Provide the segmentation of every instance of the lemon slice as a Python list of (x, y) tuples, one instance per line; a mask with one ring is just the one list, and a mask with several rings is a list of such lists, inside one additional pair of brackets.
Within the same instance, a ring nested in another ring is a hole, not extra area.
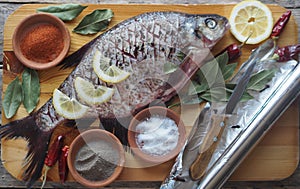
[(57, 113), (62, 116), (68, 119), (77, 119), (83, 117), (88, 110), (88, 107), (79, 103), (76, 99), (70, 98), (66, 95), (57, 89), (55, 89), (53, 93), (53, 105)]
[(124, 80), (129, 77), (130, 73), (127, 72), (121, 69), (114, 65), (110, 65), (109, 67), (109, 59), (103, 56), (100, 52), (101, 51), (96, 51), (96, 52), (93, 59), (93, 67), (94, 71), (100, 79), (106, 82), (113, 83), (118, 83)]
[(239, 3), (232, 9), (229, 20), (231, 27), (230, 31), (235, 37), (235, 38), (241, 42), (243, 42), (250, 36), (246, 43), (249, 44), (256, 44), (261, 42), (269, 37), (272, 31), (273, 25), (273, 19), (271, 10), (264, 4), (259, 1), (255, 0), (246, 0)]
[(76, 77), (74, 83), (75, 89), (80, 99), (81, 99), (88, 104), (91, 105), (99, 104), (105, 102), (111, 98), (114, 93), (114, 89), (103, 86), (96, 86), (96, 87), (90, 82), (80, 77)]

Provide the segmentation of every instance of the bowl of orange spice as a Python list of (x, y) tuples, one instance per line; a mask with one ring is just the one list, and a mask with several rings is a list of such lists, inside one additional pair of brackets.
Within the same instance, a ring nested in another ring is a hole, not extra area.
[(21, 63), (30, 68), (38, 70), (43, 70), (55, 66), (63, 60), (68, 53), (70, 46), (70, 34), (63, 21), (56, 17), (50, 14), (42, 13), (36, 13), (26, 17), (19, 23), (15, 29), (13, 36), (12, 42), (14, 53)]

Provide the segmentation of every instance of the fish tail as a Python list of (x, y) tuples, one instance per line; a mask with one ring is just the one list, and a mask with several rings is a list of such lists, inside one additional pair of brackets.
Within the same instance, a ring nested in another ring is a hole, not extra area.
[(27, 182), (27, 188), (31, 188), (35, 181), (37, 181), (41, 176), (42, 171), (44, 164), (44, 159), (45, 159), (49, 141), (53, 130), (46, 131), (42, 131), (39, 127), (35, 122), (36, 114), (31, 115), (26, 117), (22, 119), (13, 121), (7, 124), (0, 127), (0, 137), (6, 139), (15, 139), (20, 137), (25, 139), (28, 143), (28, 152), (25, 158), (24, 165), (24, 171), (22, 175), (22, 179)]

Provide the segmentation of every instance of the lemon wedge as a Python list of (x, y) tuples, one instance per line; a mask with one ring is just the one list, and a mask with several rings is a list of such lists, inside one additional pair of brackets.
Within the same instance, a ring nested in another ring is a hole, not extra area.
[(93, 67), (94, 71), (101, 80), (106, 82), (113, 83), (118, 83), (128, 78), (130, 74), (130, 73), (127, 72), (114, 65), (109, 65), (109, 59), (105, 57), (97, 50), (95, 53), (93, 60)]
[(76, 100), (77, 99), (70, 98), (66, 95), (57, 89), (55, 89), (53, 93), (53, 105), (57, 113), (62, 116), (68, 119), (76, 119), (80, 118), (84, 116), (88, 110), (89, 107), (83, 105)]
[(76, 77), (74, 83), (75, 89), (80, 99), (87, 103), (88, 105), (92, 105), (99, 104), (105, 102), (111, 98), (114, 93), (114, 89), (99, 85), (100, 86), (95, 86), (90, 82), (80, 77)]
[(244, 42), (249, 35), (250, 37), (245, 44), (257, 44), (261, 42), (269, 37), (272, 31), (273, 25), (273, 19), (271, 10), (264, 4), (259, 1), (255, 0), (246, 0), (239, 3), (232, 9), (229, 20), (231, 27), (230, 31), (235, 37), (235, 38), (241, 42)]

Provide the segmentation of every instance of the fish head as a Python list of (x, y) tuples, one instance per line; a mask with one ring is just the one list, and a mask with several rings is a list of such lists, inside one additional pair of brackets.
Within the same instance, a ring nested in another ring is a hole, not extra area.
[(196, 19), (196, 23), (194, 26), (194, 33), (197, 38), (201, 39), (205, 47), (212, 48), (225, 34), (229, 29), (230, 27), (228, 20), (224, 17), (219, 15), (213, 14), (209, 14), (211, 15), (202, 15), (197, 17)]

